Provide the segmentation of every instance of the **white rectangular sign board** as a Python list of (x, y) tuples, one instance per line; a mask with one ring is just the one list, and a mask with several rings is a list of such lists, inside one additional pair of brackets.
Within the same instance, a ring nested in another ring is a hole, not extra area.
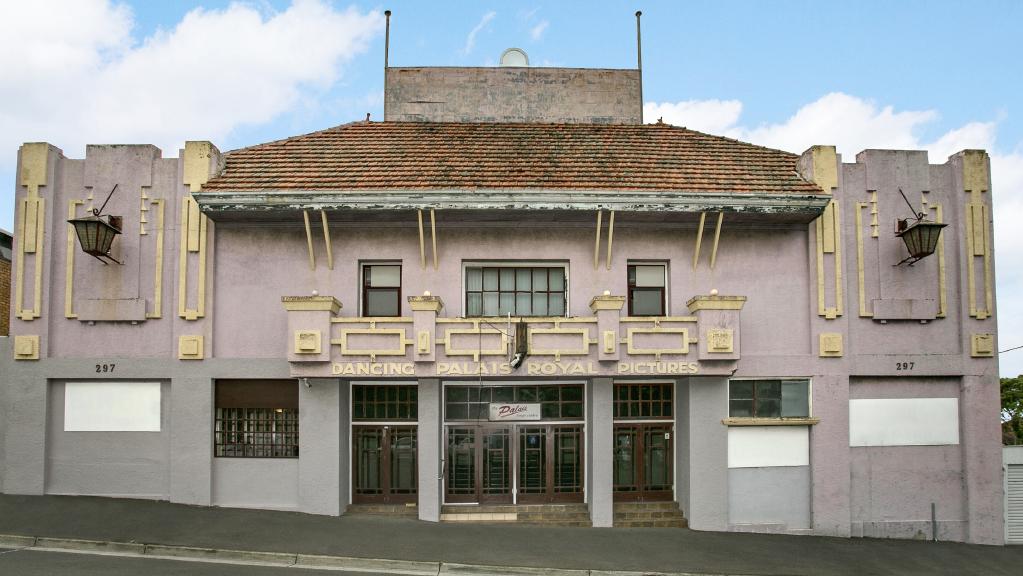
[(161, 428), (161, 382), (67, 382), (65, 386), (64, 431), (128, 431), (159, 432)]
[(853, 399), (849, 401), (849, 412), (850, 446), (959, 445), (959, 419), (957, 398), (908, 398), (904, 399)]
[(537, 403), (491, 403), (489, 406), (489, 421), (539, 421), (541, 418), (541, 404)]

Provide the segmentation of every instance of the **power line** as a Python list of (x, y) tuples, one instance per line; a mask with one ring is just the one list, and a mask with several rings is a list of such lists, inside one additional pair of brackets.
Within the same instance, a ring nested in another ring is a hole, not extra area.
[(997, 352), (1000, 354), (1016, 350), (1023, 348), (1023, 345), (1019, 346), (1018, 346), (1004, 350)]

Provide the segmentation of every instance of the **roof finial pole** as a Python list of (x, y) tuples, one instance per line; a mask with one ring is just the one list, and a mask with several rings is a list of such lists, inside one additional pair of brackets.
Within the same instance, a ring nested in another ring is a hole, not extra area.
[(388, 67), (389, 63), (389, 37), (391, 10), (385, 10), (384, 14), (386, 19), (385, 30), (385, 42), (384, 61), (384, 65), (385, 71)]
[(640, 124), (643, 124), (643, 105), (642, 82), (642, 55), (641, 32), (641, 26), (640, 22), (642, 14), (643, 13), (637, 10), (635, 14), (636, 18), (637, 44), (637, 67), (639, 74), (639, 110)]

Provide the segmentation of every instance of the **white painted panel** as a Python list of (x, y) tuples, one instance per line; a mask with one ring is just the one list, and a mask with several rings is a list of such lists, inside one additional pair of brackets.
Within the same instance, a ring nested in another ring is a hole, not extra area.
[(959, 445), (958, 398), (911, 398), (907, 399), (854, 399), (849, 401), (850, 446)]
[(743, 426), (741, 427), (730, 427), (728, 431), (728, 468), (736, 468), (795, 466), (809, 466), (809, 426)]
[(157, 432), (161, 431), (161, 384), (157, 382), (67, 382), (65, 388), (64, 431), (134, 431)]

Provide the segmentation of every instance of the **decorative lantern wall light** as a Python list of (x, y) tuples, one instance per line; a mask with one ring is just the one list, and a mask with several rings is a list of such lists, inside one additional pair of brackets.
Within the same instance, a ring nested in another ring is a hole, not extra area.
[(67, 220), (74, 226), (82, 251), (96, 258), (106, 264), (105, 258), (121, 265), (121, 263), (109, 255), (115, 235), (121, 234), (122, 219), (120, 216), (102, 215), (102, 211), (117, 187), (116, 184), (99, 210), (93, 209), (91, 216)]
[(941, 231), (947, 224), (931, 222), (924, 218), (925, 214), (921, 212), (917, 212), (900, 188), (899, 191), (906, 202), (916, 215), (914, 222), (907, 219), (897, 219), (896, 236), (902, 238), (910, 255), (895, 265), (897, 266), (906, 263), (911, 266), (916, 262), (934, 253), (939, 240)]

